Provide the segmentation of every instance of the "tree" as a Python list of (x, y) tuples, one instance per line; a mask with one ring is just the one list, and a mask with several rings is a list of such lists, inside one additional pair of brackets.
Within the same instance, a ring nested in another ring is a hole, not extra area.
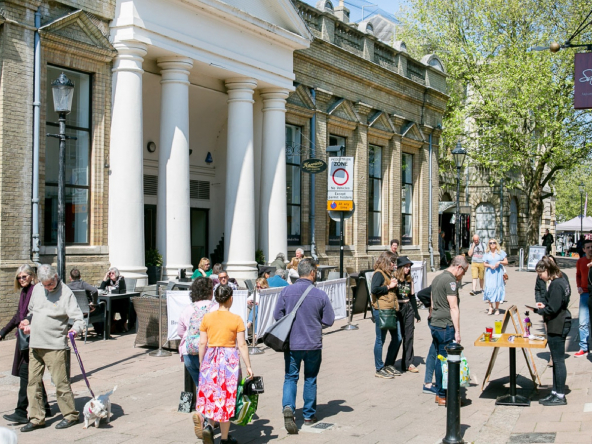
[[(582, 0), (557, 0), (553, 2), (542, 0), (408, 0), (413, 9), (402, 20), (403, 26), (399, 34), (406, 43), (412, 54), (436, 53), (440, 56), (449, 75), (449, 104), (443, 123), (443, 137), (449, 151), (459, 139), (469, 154), (470, 161), (490, 169), (493, 180), (504, 177), (506, 186), (523, 189), (528, 199), (528, 218), (527, 241), (530, 245), (538, 243), (539, 225), (543, 210), (543, 199), (553, 195), (553, 181), (559, 171), (572, 168), (590, 155), (592, 148), (592, 119), (589, 111), (573, 110), (573, 74), (574, 50), (563, 50), (555, 54), (531, 51), (531, 47), (556, 41), (566, 41), (590, 10), (590, 3)], [(592, 41), (589, 31), (577, 37), (585, 42)]]
[[(572, 169), (560, 171), (557, 175), (554, 183), (554, 187), (556, 191), (556, 215), (558, 222), (564, 222), (580, 215), (581, 207), (579, 185), (584, 183), (584, 191), (583, 200), (585, 203), (586, 195), (588, 196), (588, 209), (592, 203), (592, 163), (587, 162)], [(592, 214), (592, 209), (587, 210), (584, 215)]]

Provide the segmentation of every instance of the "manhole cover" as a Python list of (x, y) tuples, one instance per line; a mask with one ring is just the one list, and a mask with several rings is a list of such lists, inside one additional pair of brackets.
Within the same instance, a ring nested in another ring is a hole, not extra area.
[(328, 423), (320, 422), (310, 427), (312, 428), (325, 430), (330, 428), (334, 425), (330, 423)]
[(512, 444), (546, 443), (555, 443), (556, 433), (527, 433), (525, 434), (512, 434), (508, 442)]

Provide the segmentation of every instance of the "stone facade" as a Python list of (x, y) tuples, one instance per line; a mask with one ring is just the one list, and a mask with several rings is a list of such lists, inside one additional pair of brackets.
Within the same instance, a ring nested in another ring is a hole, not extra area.
[[(302, 132), (301, 147), (294, 147), (305, 159), (310, 156), (311, 118), (316, 115), (316, 157), (325, 160), (333, 155), (326, 152), (331, 135), (346, 138), (345, 156), (355, 157), (354, 197), (355, 209), (352, 218), (345, 221), (345, 266), (349, 272), (369, 268), (381, 251), (387, 249), (391, 238), (402, 239), (401, 192), (402, 153), (413, 154), (412, 245), (402, 245), (398, 251), (416, 260), (429, 258), (429, 167), (428, 160), (430, 134), (433, 149), (432, 164), (432, 231), (434, 250), (437, 257), (438, 160), (439, 127), (447, 104), (446, 74), (429, 63), (436, 56), (428, 56), (420, 62), (409, 57), (400, 41), (392, 47), (374, 37), (370, 31), (363, 32), (354, 24), (349, 24), (335, 16), (344, 17), (342, 10), (332, 13), (329, 7), (321, 11), (302, 2), (295, 3), (316, 38), (309, 49), (295, 52), (294, 69), (297, 87), (288, 99), (286, 123), (300, 127)], [(382, 147), (381, 233), (379, 246), (368, 244), (368, 156), (370, 144)], [(315, 227), (316, 251), (322, 264), (339, 265), (339, 247), (328, 243), (330, 221), (327, 211), (327, 171), (316, 175), (315, 207)], [(310, 196), (311, 175), (301, 173), (301, 245), (288, 246), (290, 253), (301, 246), (307, 255), (311, 253)]]
[(53, 103), (46, 103), (47, 66), (51, 65), (91, 74), (91, 108), (89, 173), (90, 179), (89, 242), (84, 245), (67, 247), (66, 270), (77, 265), (86, 281), (95, 283), (102, 278), (109, 264), (106, 231), (108, 209), (106, 202), (109, 172), (104, 160), (108, 154), (111, 96), (111, 61), (115, 53), (107, 38), (109, 21), (113, 19), (115, 11), (115, 0), (73, 0), (51, 1), (24, 0), (12, 1), (0, 1), (0, 65), (2, 81), (0, 87), (0, 324), (5, 323), (15, 312), (18, 299), (13, 287), (16, 268), (24, 263), (33, 264), (31, 254), (33, 117), (35, 12), (39, 11), (41, 18), (40, 36), (41, 52), (39, 195), (41, 263), (56, 263), (56, 248), (44, 238), (45, 173), (46, 117), (47, 107), (53, 107)]

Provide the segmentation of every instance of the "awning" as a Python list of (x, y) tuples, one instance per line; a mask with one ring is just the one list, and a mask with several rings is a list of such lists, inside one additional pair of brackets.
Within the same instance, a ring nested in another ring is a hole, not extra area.
[[(439, 201), (439, 214), (447, 213), (450, 214), (450, 213), (454, 214), (456, 211), (456, 202), (444, 201)], [(471, 215), (471, 207), (467, 205), (462, 205), (461, 203), (460, 208), (460, 214)]]

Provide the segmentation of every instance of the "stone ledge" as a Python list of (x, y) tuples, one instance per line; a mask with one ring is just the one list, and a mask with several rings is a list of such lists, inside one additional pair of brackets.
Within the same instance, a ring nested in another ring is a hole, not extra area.
[[(66, 246), (66, 255), (101, 255), (109, 253), (109, 247), (105, 245), (106, 246)], [(40, 246), (40, 255), (57, 255), (57, 246)]]

